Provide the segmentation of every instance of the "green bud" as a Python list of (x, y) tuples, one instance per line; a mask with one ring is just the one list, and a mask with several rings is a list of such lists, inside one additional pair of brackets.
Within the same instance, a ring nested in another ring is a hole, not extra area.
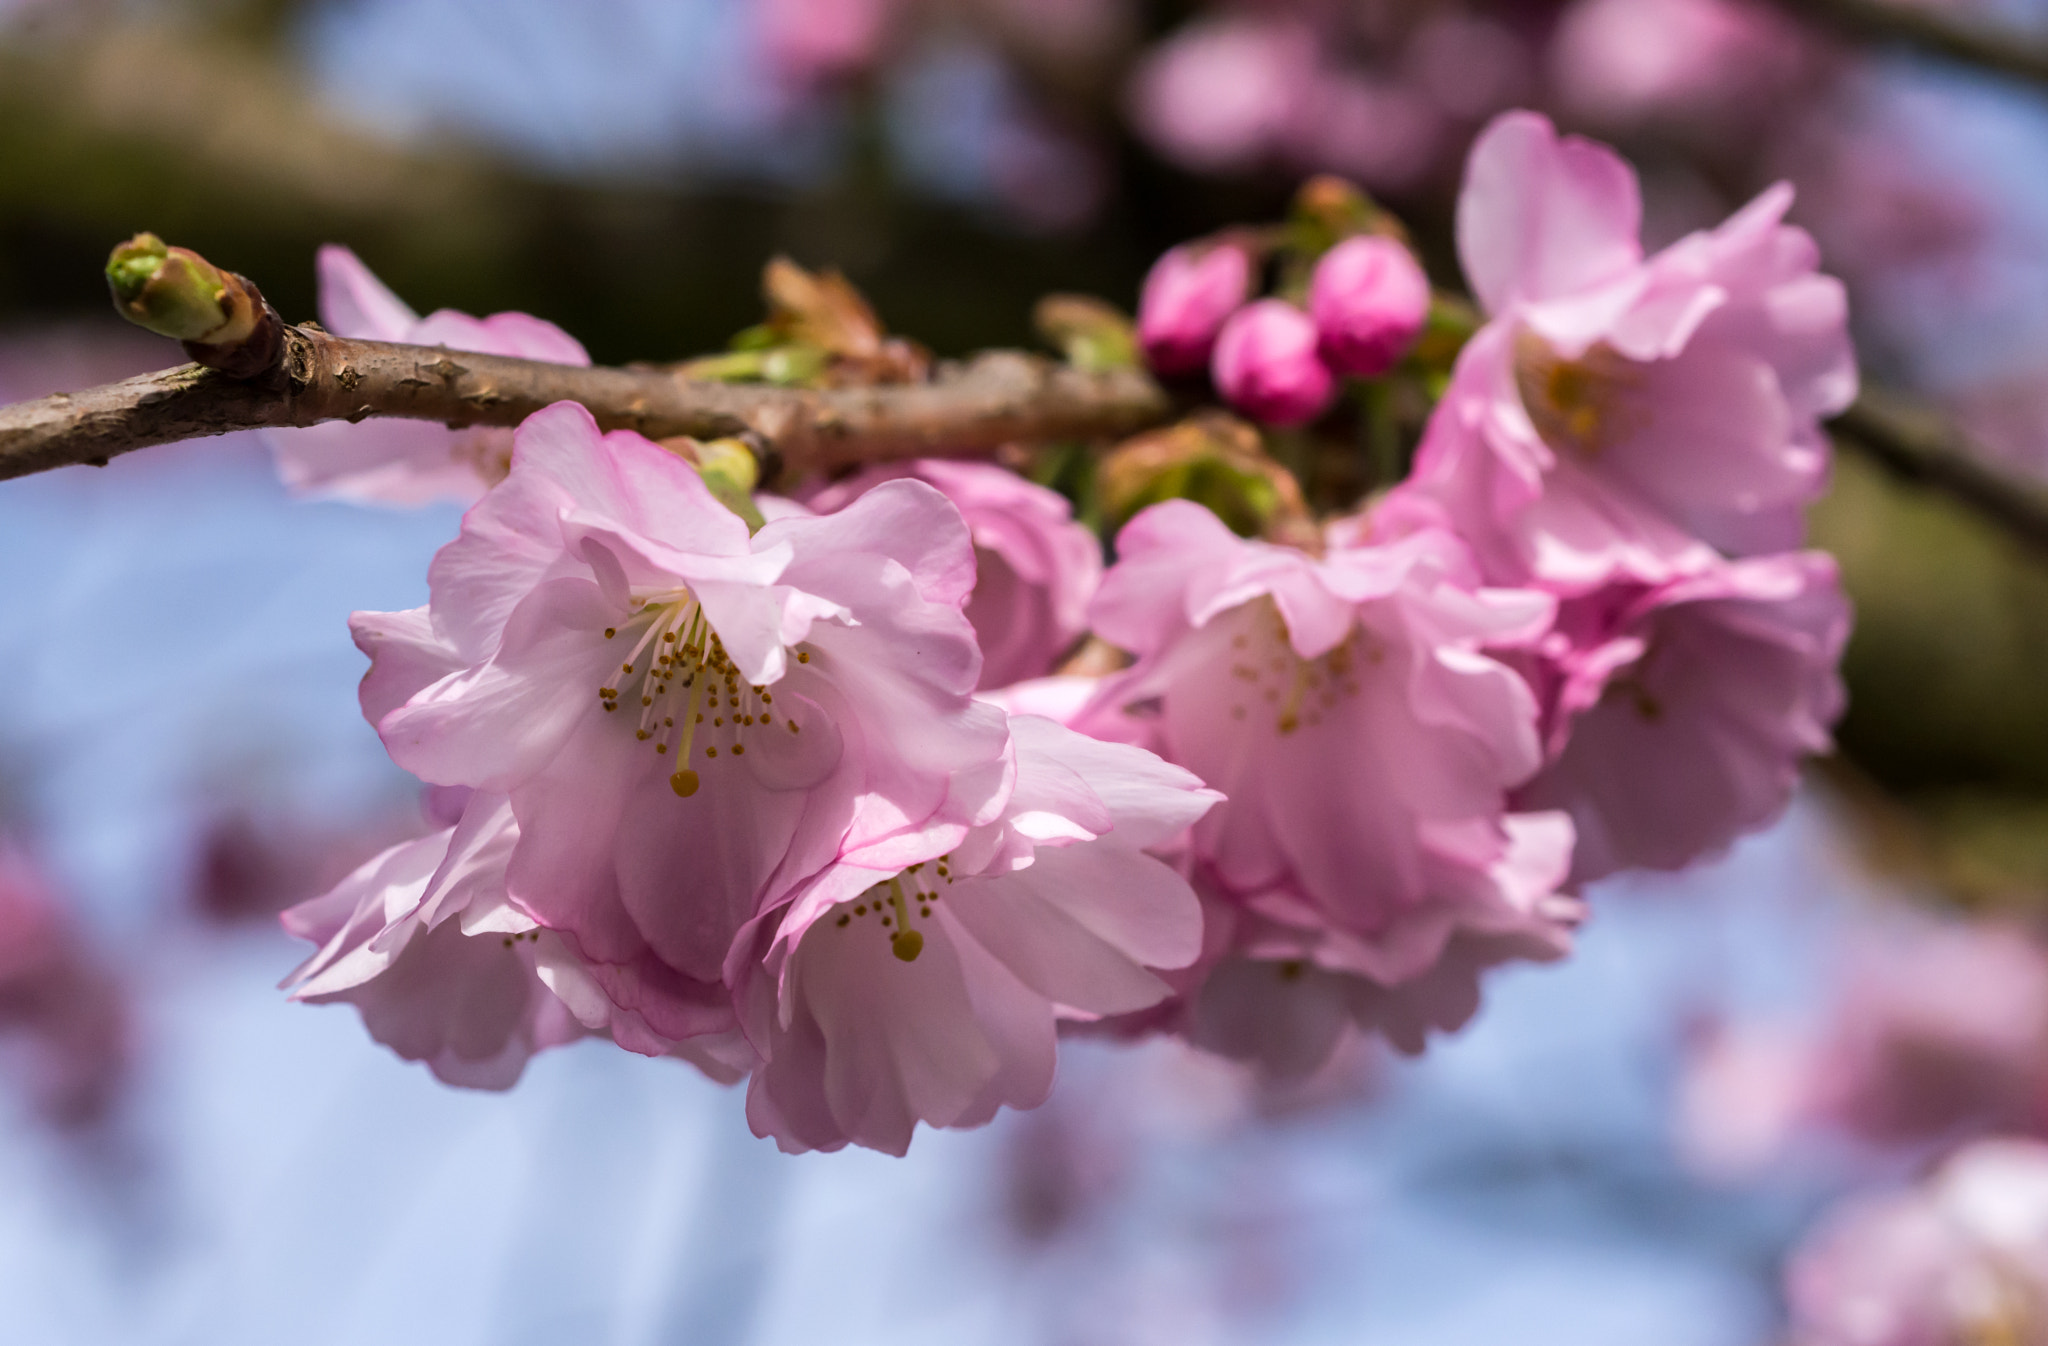
[(731, 437), (703, 442), (686, 436), (663, 441), (665, 446), (692, 465), (716, 499), (748, 523), (750, 530), (758, 530), (765, 521), (753, 499), (752, 492), (759, 483), (759, 463), (753, 450), (743, 441)]
[(113, 250), (105, 272), (118, 310), (131, 321), (155, 333), (178, 340), (202, 341), (228, 324), (229, 311), (222, 301), (228, 285), (224, 276), (205, 259), (187, 249), (168, 247), (154, 234), (142, 233)]
[(1093, 372), (1139, 368), (1141, 364), (1131, 319), (1112, 305), (1089, 296), (1056, 294), (1041, 298), (1033, 314), (1036, 327), (1050, 342), (1060, 349), (1068, 363), (1078, 369)]
[(1265, 453), (1260, 436), (1253, 426), (1213, 411), (1127, 441), (1103, 458), (1096, 478), (1104, 511), (1111, 525), (1119, 525), (1144, 507), (1168, 499), (1185, 498), (1206, 506), (1239, 536), (1289, 537), (1310, 519), (1299, 485), (1286, 468)]

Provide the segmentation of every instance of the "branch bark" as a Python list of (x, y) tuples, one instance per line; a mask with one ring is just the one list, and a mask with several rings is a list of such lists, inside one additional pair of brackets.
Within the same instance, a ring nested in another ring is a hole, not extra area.
[(1909, 406), (1894, 395), (1867, 391), (1830, 426), (1840, 446), (1859, 453), (1906, 482), (1948, 495), (2025, 547), (2048, 556), (2048, 491), (2016, 480), (1993, 467), (1969, 439), (1936, 414)]
[(1900, 43), (1943, 58), (2028, 81), (2048, 84), (2048, 43), (2000, 26), (1957, 19), (1932, 7), (1908, 4), (1903, 0), (1779, 0), (1784, 7), (1864, 41)]
[(1171, 414), (1170, 400), (1148, 377), (1133, 370), (1090, 374), (1023, 351), (988, 351), (963, 365), (943, 367), (931, 383), (817, 390), (708, 382), (658, 367), (582, 368), (488, 355), (336, 337), (310, 325), (286, 328), (282, 364), (263, 377), (240, 381), (193, 364), (79, 392), (0, 408), (0, 480), (74, 464), (102, 464), (116, 455), (146, 446), (249, 429), (293, 427), (378, 416), (434, 421), (454, 427), (516, 424), (543, 406), (569, 399), (587, 406), (604, 429), (630, 428), (652, 438), (750, 436), (764, 451), (764, 481), (780, 469), (798, 475), (865, 462), (988, 454), (1007, 442), (1116, 439), (1161, 422)]

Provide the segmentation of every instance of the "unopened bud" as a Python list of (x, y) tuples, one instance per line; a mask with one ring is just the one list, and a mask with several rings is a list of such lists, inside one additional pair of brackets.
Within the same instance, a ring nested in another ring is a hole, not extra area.
[(1297, 222), (1311, 225), (1324, 231), (1333, 239), (1367, 231), (1372, 227), (1379, 212), (1370, 199), (1355, 185), (1340, 177), (1323, 174), (1309, 178), (1297, 191), (1293, 205), (1293, 213)]
[(1315, 419), (1329, 406), (1335, 391), (1335, 379), (1318, 354), (1318, 329), (1308, 314), (1281, 299), (1265, 299), (1244, 307), (1231, 317), (1217, 339), (1211, 372), (1220, 394), (1237, 409), (1268, 425), (1299, 425)]
[(1225, 322), (1246, 303), (1252, 284), (1252, 258), (1242, 246), (1226, 243), (1204, 249), (1194, 245), (1179, 245), (1161, 256), (1148, 274), (1141, 295), (1137, 325), (1138, 340), (1152, 369), (1163, 374), (1190, 373), (1207, 365)]
[(663, 441), (664, 446), (681, 457), (695, 469), (715, 498), (747, 522), (750, 529), (759, 529), (765, 522), (751, 495), (760, 478), (759, 462), (752, 448), (742, 440), (731, 438), (701, 441), (685, 436)]
[(1310, 287), (1309, 304), (1324, 361), (1337, 374), (1371, 378), (1388, 372), (1413, 346), (1429, 315), (1432, 297), (1429, 282), (1409, 250), (1391, 239), (1358, 235), (1334, 246), (1317, 264)]
[(1095, 372), (1135, 368), (1139, 365), (1137, 342), (1130, 318), (1108, 303), (1088, 296), (1056, 294), (1043, 297), (1035, 307), (1034, 318), (1038, 330), (1062, 352), (1067, 362), (1075, 368)]
[(159, 237), (144, 232), (113, 250), (105, 271), (118, 309), (131, 321), (155, 333), (181, 341), (201, 341), (229, 326), (231, 315), (225, 302), (228, 282), (219, 270), (189, 249), (167, 247)]
[(1098, 470), (1097, 485), (1105, 514), (1113, 525), (1119, 525), (1144, 507), (1169, 499), (1188, 499), (1204, 505), (1240, 536), (1292, 537), (1301, 530), (1314, 531), (1299, 485), (1288, 470), (1265, 453), (1257, 429), (1221, 412), (1210, 412), (1124, 442), (1105, 456)]

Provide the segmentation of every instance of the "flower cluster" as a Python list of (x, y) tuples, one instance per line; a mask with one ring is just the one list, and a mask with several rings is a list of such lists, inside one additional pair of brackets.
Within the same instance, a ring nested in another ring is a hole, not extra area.
[(1404, 356), (1422, 330), (1432, 300), (1429, 282), (1407, 247), (1392, 239), (1361, 234), (1338, 243), (1317, 261), (1303, 307), (1280, 296), (1252, 300), (1255, 264), (1249, 245), (1233, 239), (1172, 249), (1157, 262), (1146, 280), (1138, 314), (1138, 335), (1149, 363), (1160, 374), (1175, 375), (1210, 369), (1216, 388), (1235, 407), (1265, 424), (1294, 425), (1312, 421), (1330, 407), (1342, 376), (1369, 378), (1384, 374)]
[[(1683, 867), (1781, 812), (1802, 756), (1827, 747), (1848, 615), (1827, 557), (1793, 549), (1826, 465), (1820, 421), (1854, 392), (1842, 299), (1774, 189), (1720, 228), (1643, 257), (1635, 176), (1616, 156), (1523, 113), (1499, 120), (1476, 146), (1458, 217), (1462, 261), (1488, 319), (1459, 355), (1406, 480), (1353, 515), (1244, 538), (1177, 489), (1121, 529), (1112, 567), (1062, 498), (999, 467), (918, 461), (760, 501), (754, 528), (683, 457), (564, 403), (535, 414), (514, 435), (506, 468), (433, 563), (426, 608), (356, 615), (364, 710), (396, 761), (461, 805), (452, 827), (387, 851), (286, 921), (319, 949), (292, 981), (297, 998), (355, 1002), (374, 1036), (459, 1084), (509, 1085), (535, 1051), (589, 1035), (747, 1083), (751, 1124), (789, 1149), (906, 1148), (916, 1125), (967, 1126), (1046, 1097), (1061, 1032), (1168, 1032), (1283, 1076), (1311, 1073), (1362, 1031), (1412, 1051), (1472, 1016), (1486, 968), (1565, 955), (1585, 910), (1579, 885), (1623, 869)], [(1340, 380), (1395, 378), (1434, 301), (1413, 256), (1357, 212), (1293, 279), (1302, 301), (1251, 298), (1259, 259), (1245, 235), (1167, 254), (1146, 284), (1137, 338), (1162, 372), (1211, 368), (1223, 396), (1271, 423), (1319, 416)], [(1088, 633), (1127, 660), (1105, 675), (1048, 676)]]

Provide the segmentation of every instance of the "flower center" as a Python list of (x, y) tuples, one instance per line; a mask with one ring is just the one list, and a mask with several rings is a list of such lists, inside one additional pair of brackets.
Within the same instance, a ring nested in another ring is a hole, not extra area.
[(1276, 731), (1284, 738), (1304, 727), (1319, 727), (1324, 714), (1362, 691), (1356, 669), (1361, 658), (1374, 666), (1384, 661), (1385, 651), (1369, 634), (1355, 627), (1343, 643), (1314, 659), (1304, 659), (1293, 650), (1284, 618), (1269, 598), (1251, 608), (1249, 618), (1231, 638), (1232, 720), (1243, 723), (1255, 714), (1272, 716)]
[[(597, 690), (606, 713), (638, 710), (637, 739), (652, 744), (654, 752), (675, 765), (669, 782), (679, 797), (694, 795), (702, 784), (695, 763), (745, 756), (748, 741), (775, 728), (795, 735), (802, 731), (796, 717), (776, 714), (774, 693), (767, 687), (743, 682), (694, 596), (685, 588), (633, 599), (634, 611), (623, 627), (605, 629), (606, 640), (636, 637), (616, 676)], [(810, 652), (799, 650), (796, 659), (808, 664)], [(702, 739), (702, 758), (691, 756)]]
[(1525, 330), (1516, 337), (1514, 369), (1517, 387), (1532, 422), (1546, 443), (1574, 450), (1584, 457), (1593, 457), (1634, 431), (1641, 399), (1628, 396), (1642, 378), (1634, 364), (1604, 344), (1595, 344), (1576, 360), (1565, 360), (1539, 336)]
[(894, 957), (905, 962), (914, 962), (924, 947), (924, 934), (913, 925), (913, 919), (928, 920), (945, 887), (954, 883), (949, 854), (930, 864), (919, 863), (887, 881), (872, 886), (850, 903), (840, 903), (833, 925), (842, 930), (873, 919), (880, 934), (887, 939)]

